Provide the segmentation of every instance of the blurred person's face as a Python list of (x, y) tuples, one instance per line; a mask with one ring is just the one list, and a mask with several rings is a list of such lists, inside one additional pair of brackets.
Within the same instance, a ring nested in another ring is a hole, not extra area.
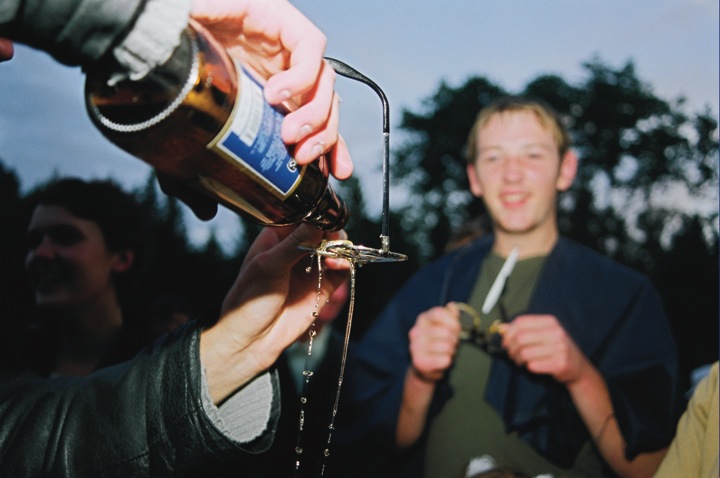
[(61, 206), (40, 205), (34, 209), (28, 230), (28, 251), (26, 259), (26, 266), (35, 294), (37, 306), (52, 307), (77, 306), (103, 300), (115, 294), (112, 279), (113, 273), (127, 270), (132, 262), (132, 253), (127, 251), (112, 252), (107, 249), (101, 230), (96, 223), (76, 217)]
[(548, 128), (544, 128), (533, 113), (526, 111), (500, 113), (494, 116), (478, 132), (476, 157), (467, 167), (471, 191), (476, 197), (482, 197), (492, 218), (496, 232), (507, 234), (527, 234), (539, 232), (544, 236), (556, 229), (556, 201), (558, 192), (570, 187), (576, 171), (576, 159), (573, 153), (568, 153), (561, 159), (552, 133)]

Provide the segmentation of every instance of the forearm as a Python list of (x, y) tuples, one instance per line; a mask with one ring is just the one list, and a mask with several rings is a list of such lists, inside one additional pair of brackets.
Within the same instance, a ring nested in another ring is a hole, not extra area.
[(409, 447), (415, 443), (421, 436), (427, 419), (427, 415), (430, 407), (436, 386), (436, 382), (431, 381), (421, 378), (411, 365), (406, 373), (403, 390), (403, 394), (396, 431), (396, 445), (401, 448)]
[(107, 475), (118, 476), (169, 476), (174, 473), (180, 475), (199, 463), (236, 455), (238, 448), (252, 454), (263, 450), (271, 436), (262, 432), (275, 425), (272, 416), (265, 426), (260, 422), (268, 417), (252, 403), (241, 410), (245, 421), (250, 414), (258, 418), (254, 433), (248, 426), (238, 431), (244, 435), (222, 433), (200, 405), (202, 398), (201, 377), (196, 330), (192, 327), (182, 327), (145, 349), (130, 362), (101, 370), (82, 378), (67, 378), (41, 379), (28, 373), (8, 372), (1, 366), (0, 411), (4, 418), (4, 427), (0, 428), (0, 454), (7, 459), (0, 460), (0, 476), (55, 476), (62, 477)]
[(615, 417), (612, 403), (607, 386), (602, 376), (594, 367), (590, 366), (585, 374), (567, 386), (574, 404), (585, 424), (596, 446), (605, 460), (619, 476), (636, 477), (652, 476), (661, 461), (665, 451), (661, 450), (656, 452), (640, 454), (632, 460), (628, 460), (625, 455), (626, 444)]

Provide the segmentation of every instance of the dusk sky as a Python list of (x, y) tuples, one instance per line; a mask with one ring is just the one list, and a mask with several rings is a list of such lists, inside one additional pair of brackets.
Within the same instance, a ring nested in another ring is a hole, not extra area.
[[(687, 98), (689, 112), (698, 112), (707, 107), (717, 116), (719, 109), (719, 2), (715, 0), (450, 0), (446, 1), (410, 0), (297, 0), (293, 3), (326, 33), (328, 41), (327, 55), (348, 63), (373, 80), (385, 91), (391, 107), (391, 127), (395, 126), (403, 109), (422, 110), (423, 102), (443, 81), (456, 87), (472, 76), (484, 76), (510, 91), (521, 89), (528, 81), (543, 73), (558, 74), (571, 84), (584, 79), (583, 63), (597, 58), (612, 67), (620, 68), (628, 61), (634, 61), (638, 77), (647, 82), (658, 96), (669, 101), (682, 96)], [(88, 177), (113, 177), (129, 188), (144, 183), (151, 169), (107, 142), (91, 125), (83, 105), (83, 78), (79, 69), (60, 66), (45, 54), (19, 45), (14, 60), (0, 66), (0, 160), (19, 174), (24, 190), (54, 174)], [(380, 168), (382, 157), (382, 124), (380, 99), (367, 86), (339, 77), (336, 87), (342, 98), (341, 132), (347, 141), (370, 203), (379, 204)], [(190, 220), (195, 240), (202, 240), (212, 227), (223, 241), (232, 242), (237, 230), (237, 219), (226, 211), (206, 225)], [(391, 145), (396, 145), (399, 135), (391, 131)]]

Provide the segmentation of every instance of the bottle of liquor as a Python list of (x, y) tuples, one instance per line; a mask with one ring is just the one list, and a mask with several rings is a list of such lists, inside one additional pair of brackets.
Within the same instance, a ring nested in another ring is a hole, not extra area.
[(168, 61), (139, 81), (122, 80), (114, 81), (106, 75), (89, 72), (86, 81), (86, 105), (92, 121), (109, 140), (124, 150), (148, 163), (158, 170), (188, 185), (254, 222), (265, 225), (285, 225), (305, 221), (325, 230), (337, 230), (343, 228), (349, 216), (346, 204), (335, 194), (328, 181), (328, 172), (325, 156), (303, 167), (296, 165), (291, 152), (280, 138), (280, 128), (284, 113), (280, 108), (269, 105), (264, 98), (261, 84), (241, 65), (233, 60), (201, 26), (191, 25), (183, 33), (181, 42)]

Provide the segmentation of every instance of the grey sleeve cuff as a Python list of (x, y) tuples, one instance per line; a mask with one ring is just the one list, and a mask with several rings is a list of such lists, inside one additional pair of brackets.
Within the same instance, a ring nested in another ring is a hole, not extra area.
[(275, 431), (269, 429), (273, 428), (279, 413), (278, 385), (275, 373), (265, 372), (239, 390), (218, 407), (213, 404), (203, 370), (202, 382), (203, 386), (203, 394), (202, 398), (204, 411), (217, 428), (230, 439), (239, 443), (247, 443), (266, 433)]
[(122, 67), (127, 70), (130, 80), (137, 80), (145, 76), (155, 67), (164, 63), (179, 44), (182, 31), (187, 26), (191, 7), (190, 0), (148, 0), (142, 12), (128, 35), (113, 51), (115, 58)]

